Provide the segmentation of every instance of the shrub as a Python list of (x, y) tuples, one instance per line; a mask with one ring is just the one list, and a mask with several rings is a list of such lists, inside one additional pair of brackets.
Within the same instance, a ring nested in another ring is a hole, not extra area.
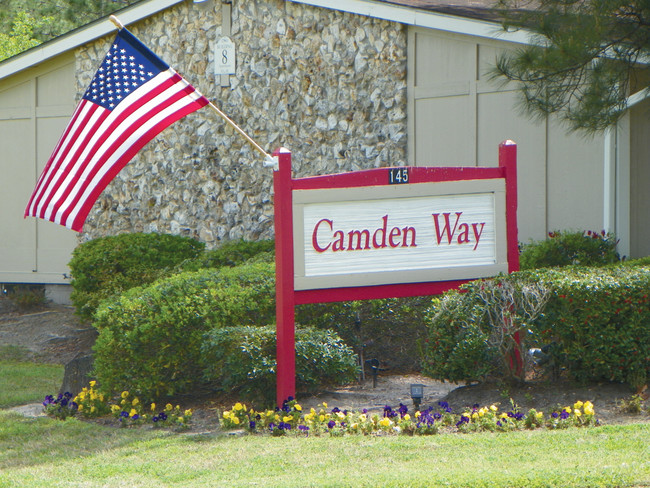
[[(427, 339), (423, 344), (423, 372), (435, 378), (456, 381), (480, 380), (490, 376), (508, 380), (508, 349), (500, 348), (510, 340), (507, 328), (497, 326), (503, 322), (497, 311), (515, 319), (512, 323), (520, 325), (521, 356), (531, 346), (549, 346), (549, 362), (557, 371), (562, 369), (573, 379), (583, 382), (608, 381), (625, 382), (636, 388), (643, 386), (650, 376), (650, 267), (613, 266), (600, 268), (571, 267), (514, 273), (506, 278), (473, 282), (465, 286), (466, 293), (449, 292), (434, 301), (431, 311), (431, 322)], [(542, 289), (551, 290), (545, 301), (531, 295), (533, 302), (516, 291), (514, 305), (507, 307), (509, 290), (505, 284), (511, 282), (517, 291), (524, 283), (535, 283)], [(538, 314), (532, 305), (535, 301), (543, 307)], [(503, 340), (497, 336), (499, 332), (505, 333)]]
[(482, 380), (490, 376), (510, 381), (524, 379), (526, 374), (526, 352), (532, 339), (528, 333), (529, 327), (542, 310), (550, 292), (544, 287), (514, 275), (488, 280), (478, 280), (464, 285), (460, 291), (453, 290), (433, 300), (429, 315), (429, 335), (422, 345), (423, 361), (423, 372), (435, 378), (466, 382)]
[(274, 244), (274, 240), (246, 241), (240, 240), (226, 242), (220, 247), (216, 249), (205, 251), (195, 258), (183, 262), (179, 267), (184, 271), (196, 271), (200, 269), (211, 268), (232, 267), (241, 264), (254, 257), (262, 255), (260, 258), (269, 262), (273, 262)]
[(425, 316), (431, 302), (431, 297), (408, 297), (373, 300), (303, 305), (296, 307), (297, 322), (313, 325), (318, 328), (334, 330), (343, 340), (357, 352), (363, 351), (365, 359), (374, 358), (380, 360), (381, 368), (388, 368), (392, 371), (419, 371), (421, 366), (417, 346), (418, 341), (423, 340), (426, 334)]
[(133, 287), (152, 282), (166, 274), (170, 268), (189, 258), (194, 258), (204, 249), (204, 244), (190, 238), (170, 235), (134, 233), (98, 238), (79, 245), (74, 251), (69, 266), (71, 271), (73, 291), (71, 295), (71, 299), (77, 310), (78, 315), (85, 319), (91, 319), (101, 300), (114, 296)]
[(609, 381), (626, 382), (635, 388), (645, 384), (650, 377), (650, 267), (615, 266), (604, 268), (567, 268), (563, 270), (543, 270), (529, 273), (530, 278), (538, 280), (554, 290), (542, 316), (537, 321), (535, 329), (539, 342), (545, 344), (554, 344), (553, 353), (556, 365), (565, 368), (573, 378), (582, 381)]
[(229, 268), (182, 273), (159, 281), (147, 287), (131, 289), (115, 300), (104, 302), (98, 310), (94, 324), (100, 333), (95, 345), (95, 372), (100, 385), (109, 390), (129, 389), (146, 400), (188, 392), (201, 385), (201, 366), (200, 345), (206, 331), (229, 326), (273, 323), (275, 315), (274, 288), (274, 267), (271, 263), (256, 262)]
[(549, 238), (541, 241), (532, 242), (523, 246), (520, 258), (520, 266), (522, 270), (573, 265), (592, 266), (599, 266), (618, 262), (620, 258), (616, 250), (617, 241), (614, 235), (603, 231), (599, 233), (591, 231), (579, 232), (556, 231), (549, 233)]
[[(205, 366), (204, 377), (206, 381), (222, 389), (236, 392), (248, 401), (260, 401), (266, 404), (271, 404), (275, 401), (276, 369), (276, 326), (258, 327), (243, 326), (224, 329), (214, 329), (207, 336), (202, 348), (202, 356)], [(296, 389), (301, 392), (310, 393), (322, 386), (348, 383), (355, 379), (358, 372), (354, 353), (334, 332), (316, 329), (311, 327), (297, 327), (295, 336), (296, 360)]]

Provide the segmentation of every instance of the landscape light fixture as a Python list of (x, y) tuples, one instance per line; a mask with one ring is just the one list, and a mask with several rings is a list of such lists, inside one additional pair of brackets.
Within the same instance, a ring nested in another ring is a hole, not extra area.
[(413, 401), (415, 410), (419, 411), (420, 404), (423, 398), (423, 388), (426, 386), (422, 384), (410, 384), (410, 395)]

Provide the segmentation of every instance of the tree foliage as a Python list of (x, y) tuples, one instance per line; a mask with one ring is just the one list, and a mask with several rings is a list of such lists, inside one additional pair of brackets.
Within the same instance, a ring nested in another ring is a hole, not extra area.
[(499, 9), (505, 30), (526, 29), (533, 33), (535, 43), (506, 53), (499, 57), (493, 74), (502, 80), (519, 82), (524, 109), (531, 114), (544, 117), (550, 114), (557, 114), (573, 128), (592, 132), (604, 129), (617, 121), (626, 109), (626, 99), (630, 94), (649, 86), (647, 59), (650, 49), (650, 0), (543, 0), (522, 6), (519, 0), (499, 0)]
[(50, 24), (54, 20), (50, 17), (45, 17), (37, 20), (27, 13), (20, 11), (14, 20), (13, 25), (9, 33), (0, 32), (0, 61), (40, 44), (39, 40), (34, 38), (34, 30)]
[(0, 0), (0, 61), (96, 20), (134, 3), (139, 0)]

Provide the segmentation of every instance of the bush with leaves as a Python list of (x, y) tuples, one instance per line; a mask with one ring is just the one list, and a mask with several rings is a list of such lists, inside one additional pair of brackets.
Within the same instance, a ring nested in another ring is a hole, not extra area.
[(565, 369), (575, 379), (581, 381), (608, 381), (625, 382), (636, 388), (643, 386), (650, 378), (650, 275), (650, 266), (614, 266), (603, 268), (566, 268), (562, 270), (550, 269), (531, 272), (527, 276), (554, 290), (542, 314), (536, 322), (535, 329), (540, 344), (553, 344), (553, 360), (557, 366)]
[(200, 351), (204, 334), (213, 329), (243, 325), (267, 324), (274, 322), (275, 314), (274, 285), (274, 264), (254, 261), (236, 267), (183, 273), (161, 280), (146, 287), (131, 289), (115, 300), (103, 302), (96, 314), (94, 325), (100, 333), (95, 345), (95, 374), (102, 386), (111, 391), (128, 389), (146, 400), (190, 392), (201, 386), (202, 366)]
[(224, 242), (219, 248), (205, 251), (195, 258), (184, 262), (178, 267), (184, 271), (196, 271), (200, 269), (212, 268), (231, 267), (241, 264), (253, 258), (258, 258), (272, 263), (274, 256), (274, 248), (275, 244), (274, 240), (247, 241), (241, 240)]
[(433, 300), (429, 315), (429, 335), (422, 344), (423, 373), (442, 380), (472, 382), (494, 377), (507, 381), (520, 381), (525, 378), (527, 365), (526, 361), (528, 348), (534, 340), (529, 331), (531, 326), (542, 311), (549, 295), (548, 288), (516, 275), (510, 275), (488, 280), (479, 280), (463, 285), (460, 291), (452, 290)]
[(589, 231), (585, 232), (571, 231), (556, 231), (549, 233), (548, 239), (532, 242), (522, 247), (520, 258), (520, 266), (522, 270), (573, 265), (590, 266), (600, 266), (618, 262), (620, 258), (616, 250), (617, 242), (615, 235), (610, 233)]
[(296, 320), (301, 323), (307, 323), (319, 328), (333, 330), (350, 346), (358, 353), (362, 353), (365, 359), (375, 358), (379, 360), (382, 368), (388, 368), (392, 371), (419, 371), (420, 365), (417, 343), (426, 337), (425, 314), (431, 303), (431, 297), (388, 298), (387, 299), (302, 305), (296, 307)]
[[(204, 372), (204, 380), (215, 387), (230, 392), (235, 392), (247, 401), (257, 401), (269, 405), (275, 401), (276, 369), (276, 333), (275, 326), (258, 327), (245, 326), (215, 329), (208, 333), (201, 349), (202, 359), (205, 365)], [(297, 327), (295, 334), (296, 364), (296, 387), (299, 392), (312, 393), (319, 387), (348, 383), (354, 380), (358, 372), (357, 360), (353, 352), (334, 332), (307, 327)]]
[(73, 288), (71, 299), (77, 310), (78, 315), (85, 319), (91, 319), (100, 302), (105, 299), (116, 296), (131, 288), (152, 282), (170, 273), (173, 267), (185, 260), (197, 257), (204, 248), (204, 244), (191, 238), (162, 234), (133, 233), (99, 238), (81, 244), (74, 250), (69, 266), (71, 271)]

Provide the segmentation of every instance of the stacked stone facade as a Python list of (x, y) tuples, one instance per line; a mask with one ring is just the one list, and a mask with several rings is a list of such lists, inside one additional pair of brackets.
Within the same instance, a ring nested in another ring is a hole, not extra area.
[[(129, 27), (132, 32), (234, 120), (269, 153), (281, 146), (291, 149), (295, 176), (302, 177), (407, 163), (406, 27), (400, 24), (281, 0), (233, 0), (231, 38), (236, 45), (237, 67), (228, 87), (222, 87), (214, 72), (214, 45), (222, 35), (221, 2), (212, 2), (208, 8), (185, 2)], [(85, 225), (82, 240), (125, 232), (158, 232), (192, 236), (205, 242), (210, 249), (222, 241), (243, 238), (249, 240), (273, 237), (272, 169), (264, 167), (262, 156), (206, 106), (168, 128), (142, 150), (112, 182), (98, 200)], [(113, 37), (106, 37), (77, 51), (77, 97), (82, 95)]]

